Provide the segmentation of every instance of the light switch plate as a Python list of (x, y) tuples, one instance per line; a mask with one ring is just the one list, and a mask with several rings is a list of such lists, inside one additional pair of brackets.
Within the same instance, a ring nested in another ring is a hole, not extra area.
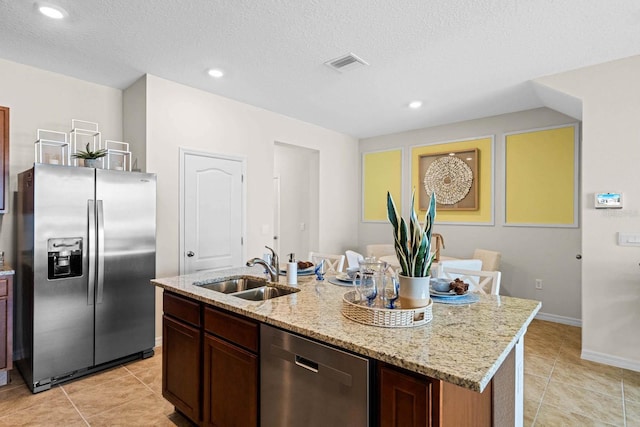
[(618, 232), (618, 245), (623, 246), (640, 246), (640, 233)]

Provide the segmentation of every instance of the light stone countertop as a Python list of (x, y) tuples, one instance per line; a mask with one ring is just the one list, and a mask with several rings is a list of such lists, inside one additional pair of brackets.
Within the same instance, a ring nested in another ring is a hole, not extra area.
[(11, 275), (15, 274), (15, 272), (10, 266), (5, 263), (4, 263), (0, 265), (0, 276)]
[[(258, 266), (216, 271), (201, 272), (190, 275), (153, 279), (152, 284), (173, 292), (282, 328), (375, 359), (479, 392), (483, 391), (524, 332), (542, 305), (538, 301), (502, 296), (481, 295), (479, 302), (468, 305), (433, 304), (433, 320), (425, 325), (411, 328), (388, 328), (359, 324), (341, 315), (342, 295), (353, 288), (334, 285), (325, 280), (318, 283), (313, 276), (298, 276), (299, 292), (265, 301), (250, 301), (195, 286), (194, 282), (210, 282), (229, 276), (246, 274), (264, 277), (263, 267)], [(281, 276), (280, 284), (286, 284), (286, 277)]]

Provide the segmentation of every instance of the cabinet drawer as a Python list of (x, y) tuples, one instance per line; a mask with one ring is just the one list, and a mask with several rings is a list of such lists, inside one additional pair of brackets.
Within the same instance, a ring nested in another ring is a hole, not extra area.
[(200, 315), (200, 305), (199, 303), (165, 291), (163, 294), (163, 310), (165, 314), (176, 318), (196, 326), (201, 326)]
[(254, 352), (258, 351), (259, 324), (252, 320), (239, 317), (233, 314), (224, 312), (210, 307), (205, 307), (204, 314), (204, 325), (206, 331), (221, 337)]
[(8, 296), (8, 279), (0, 279), (0, 297)]

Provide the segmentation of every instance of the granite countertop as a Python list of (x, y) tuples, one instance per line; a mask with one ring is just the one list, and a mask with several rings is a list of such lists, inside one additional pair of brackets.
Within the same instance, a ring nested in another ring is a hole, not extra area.
[(0, 265), (0, 276), (7, 275), (11, 275), (15, 274), (15, 272), (10, 266), (5, 263), (1, 264)]
[[(194, 282), (209, 282), (234, 275), (246, 274), (264, 277), (263, 267), (258, 266), (216, 271), (201, 272), (190, 275), (154, 279), (151, 284), (248, 317), (400, 367), (476, 391), (483, 391), (526, 329), (541, 306), (541, 302), (503, 296), (480, 295), (480, 302), (468, 305), (433, 304), (433, 319), (426, 325), (408, 328), (387, 328), (360, 324), (341, 315), (342, 296), (353, 288), (334, 285), (325, 280), (317, 282), (313, 276), (298, 277), (299, 292), (265, 301), (250, 301), (195, 286)], [(280, 284), (286, 284), (286, 277), (280, 277)]]

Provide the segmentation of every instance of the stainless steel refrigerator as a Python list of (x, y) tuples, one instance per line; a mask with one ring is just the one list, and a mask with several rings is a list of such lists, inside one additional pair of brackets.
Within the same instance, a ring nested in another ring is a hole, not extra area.
[(15, 312), (17, 365), (33, 393), (45, 390), (56, 384), (130, 360), (152, 356), (155, 341), (154, 332), (155, 291), (150, 282), (155, 272), (156, 176), (152, 174), (41, 164), (35, 164), (33, 168), (19, 174), (17, 209), (18, 268)]

